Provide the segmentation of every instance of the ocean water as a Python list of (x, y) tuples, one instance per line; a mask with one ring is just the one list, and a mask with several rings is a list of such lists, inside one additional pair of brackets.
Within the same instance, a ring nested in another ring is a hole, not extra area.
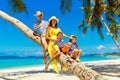
[(23, 67), (35, 66), (39, 66), (43, 65), (42, 59), (34, 58), (35, 59), (31, 58), (22, 58), (24, 59), (20, 58), (17, 59), (15, 58), (11, 59), (0, 59), (0, 69), (12, 68)]
[[(45, 65), (44, 64), (42, 58), (43, 57), (38, 57), (34, 56), (30, 57), (25, 57), (11, 56), (0, 56), (0, 69), (16, 68), (24, 67), (39, 66)], [(82, 62), (94, 61), (105, 60), (120, 59), (120, 56), (112, 56), (104, 54), (100, 55), (92, 54), (91, 55), (87, 55), (81, 56), (80, 61), (81, 59), (81, 63)], [(48, 59), (49, 61), (49, 58)]]

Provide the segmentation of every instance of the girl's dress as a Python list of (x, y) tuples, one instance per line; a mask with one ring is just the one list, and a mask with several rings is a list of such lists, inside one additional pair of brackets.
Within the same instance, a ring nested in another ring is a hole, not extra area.
[[(49, 33), (49, 37), (56, 40), (57, 38), (57, 34), (62, 31), (58, 28), (56, 28), (50, 27), (49, 30), (48, 35)], [(54, 55), (55, 52), (52, 46), (52, 44), (55, 42), (51, 40), (49, 40), (48, 45), (48, 51), (50, 58)], [(58, 73), (59, 73), (58, 67), (56, 61), (56, 60), (55, 58), (52, 62), (52, 66), (55, 72)], [(58, 50), (59, 49), (58, 45), (55, 45), (55, 49)]]

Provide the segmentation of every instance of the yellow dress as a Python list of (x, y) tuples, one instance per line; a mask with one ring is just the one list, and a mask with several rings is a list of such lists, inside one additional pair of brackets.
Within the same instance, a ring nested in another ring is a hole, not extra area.
[[(49, 37), (56, 40), (57, 38), (57, 34), (62, 31), (58, 28), (55, 28), (51, 27), (50, 26), (49, 30), (48, 34), (49, 32)], [(52, 46), (52, 44), (55, 42), (51, 40), (49, 40), (48, 45), (48, 51), (50, 58), (54, 55), (54, 50)], [(52, 62), (52, 66), (55, 72), (58, 73), (59, 73), (58, 67), (56, 61), (56, 60), (55, 58)], [(58, 50), (59, 49), (58, 45), (55, 45), (55, 49)]]

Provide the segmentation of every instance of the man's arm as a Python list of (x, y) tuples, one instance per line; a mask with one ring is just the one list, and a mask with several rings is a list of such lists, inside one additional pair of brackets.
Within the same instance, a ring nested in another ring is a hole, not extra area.
[(34, 28), (33, 35), (35, 36), (39, 36), (39, 35), (36, 30), (37, 30), (38, 26), (39, 26), (39, 22), (37, 22), (34, 24)]

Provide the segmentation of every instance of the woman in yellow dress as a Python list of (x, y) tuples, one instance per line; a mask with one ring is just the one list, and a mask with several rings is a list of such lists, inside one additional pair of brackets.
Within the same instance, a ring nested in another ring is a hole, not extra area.
[[(59, 73), (58, 67), (56, 62), (56, 58), (60, 55), (60, 51), (58, 45), (53, 46), (56, 48), (55, 49), (54, 51), (52, 44), (53, 45), (53, 44), (57, 39), (57, 35), (60, 31), (61, 32), (60, 28), (57, 27), (57, 24), (59, 20), (54, 16), (52, 16), (49, 20), (49, 25), (46, 31), (46, 37), (48, 40), (48, 52), (50, 57), (50, 61), (47, 62), (45, 66), (45, 69), (48, 69), (48, 64), (49, 66), (50, 62), (52, 62), (52, 66), (55, 72), (58, 73)], [(64, 35), (64, 37), (70, 38), (68, 36)], [(55, 52), (55, 50), (56, 50), (56, 51)]]

